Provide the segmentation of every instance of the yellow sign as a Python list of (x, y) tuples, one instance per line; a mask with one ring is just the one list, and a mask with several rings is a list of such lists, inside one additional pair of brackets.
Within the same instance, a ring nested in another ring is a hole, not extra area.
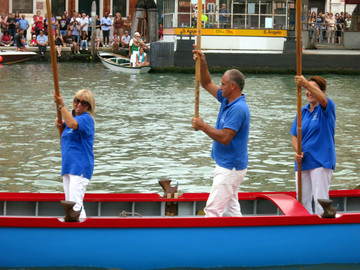
[[(262, 29), (215, 29), (203, 28), (201, 31), (202, 36), (217, 36), (221, 35), (228, 36), (254, 36), (275, 37), (286, 37), (287, 35), (287, 30)], [(178, 35), (182, 34), (183, 35), (189, 35), (191, 32), (191, 35), (196, 35), (196, 29), (194, 28), (175, 28), (175, 34)]]

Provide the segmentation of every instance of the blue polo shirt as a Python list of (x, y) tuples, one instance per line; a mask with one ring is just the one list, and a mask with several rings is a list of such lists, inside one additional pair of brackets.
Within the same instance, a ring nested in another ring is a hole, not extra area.
[(217, 95), (218, 100), (221, 104), (215, 129), (221, 129), (228, 128), (237, 132), (229, 144), (226, 145), (213, 141), (213, 146), (211, 156), (219, 166), (232, 170), (234, 168), (237, 170), (242, 170), (247, 168), (248, 162), (248, 144), (250, 121), (250, 112), (245, 99), (245, 95), (243, 95), (229, 104), (227, 99), (222, 96), (222, 92), (219, 88)]
[[(336, 121), (335, 104), (331, 99), (327, 98), (328, 102), (326, 108), (323, 108), (319, 103), (311, 113), (309, 109), (311, 104), (308, 104), (302, 108), (302, 151), (304, 155), (301, 166), (303, 171), (321, 167), (334, 170), (336, 162), (335, 143), (334, 137), (335, 131), (335, 119)], [(296, 116), (292, 126), (290, 134), (296, 136), (297, 136), (297, 116)], [(295, 162), (295, 171), (297, 171), (297, 162)]]
[(26, 30), (29, 25), (29, 23), (27, 19), (20, 19), (18, 22), (20, 29)]
[(65, 129), (62, 134), (61, 139), (62, 161), (62, 170), (61, 175), (68, 174), (78, 175), (86, 178), (91, 179), (93, 173), (94, 165), (94, 158), (93, 147), (95, 131), (95, 124), (93, 119), (90, 114), (86, 113), (74, 117), (78, 123), (78, 130), (71, 129), (65, 125)]

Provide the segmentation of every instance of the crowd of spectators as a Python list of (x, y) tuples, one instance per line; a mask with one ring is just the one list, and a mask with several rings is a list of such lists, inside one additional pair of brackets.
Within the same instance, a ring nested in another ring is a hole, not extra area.
[[(16, 46), (17, 50), (26, 51), (30, 47), (38, 47), (41, 55), (45, 54), (48, 43), (48, 37), (49, 33), (48, 29), (49, 21), (46, 13), (43, 17), (41, 12), (37, 11), (36, 15), (33, 16), (33, 19), (30, 23), (24, 16), (17, 13), (11, 13), (7, 16), (2, 14), (0, 21), (1, 28), (0, 37), (0, 46)], [(70, 47), (73, 53), (80, 53), (80, 50), (88, 50), (91, 41), (92, 25), (91, 17), (85, 13), (80, 14), (74, 10), (71, 17), (65, 12), (58, 18), (53, 16), (51, 20), (55, 41), (57, 56), (61, 58), (61, 51), (62, 47)], [(130, 14), (127, 18), (123, 18), (118, 11), (114, 18), (106, 11), (104, 17), (100, 19), (96, 14), (95, 31), (95, 45), (96, 49), (103, 47), (112, 47), (113, 50), (117, 50), (121, 47), (128, 48), (131, 41), (130, 33), (131, 33), (132, 18)]]
[(342, 40), (343, 32), (350, 30), (351, 21), (351, 17), (349, 13), (345, 13), (343, 12), (334, 14), (330, 12), (324, 12), (326, 13), (319, 12), (317, 15), (315, 11), (309, 11), (308, 15), (308, 19), (309, 41), (312, 42), (322, 43), (324, 42), (341, 44)]

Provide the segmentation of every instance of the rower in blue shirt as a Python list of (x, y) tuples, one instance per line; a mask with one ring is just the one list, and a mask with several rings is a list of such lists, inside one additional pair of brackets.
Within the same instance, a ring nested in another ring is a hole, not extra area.
[(248, 162), (248, 145), (250, 122), (250, 111), (245, 99), (243, 92), (245, 81), (244, 75), (240, 71), (235, 69), (227, 70), (224, 74), (222, 78), (220, 87), (213, 83), (208, 69), (204, 53), (199, 50), (194, 50), (194, 59), (200, 58), (201, 68), (201, 73), (200, 80), (202, 87), (208, 91), (212, 96), (218, 100), (220, 104), (220, 108), (215, 128), (205, 123), (202, 118), (192, 118), (192, 127), (196, 130), (200, 130), (213, 140), (213, 144), (211, 156), (216, 163), (212, 188), (204, 210), (207, 217), (234, 216), (238, 217), (242, 216), (238, 198), (239, 187), (246, 175)]
[[(312, 205), (312, 197), (314, 198), (315, 206), (315, 214), (323, 214), (323, 210), (317, 199), (329, 199), (330, 182), (336, 164), (335, 143), (334, 137), (335, 131), (335, 122), (336, 118), (334, 102), (325, 95), (326, 87), (326, 82), (324, 78), (317, 76), (312, 76), (307, 80), (302, 76), (295, 76), (295, 85), (302, 86), (306, 89), (306, 96), (309, 102), (307, 105), (302, 108), (302, 155), (297, 155), (297, 116), (296, 116), (291, 129), (292, 141), (293, 147), (295, 151), (295, 171), (297, 171), (297, 162), (301, 161), (302, 173), (302, 203), (309, 213), (313, 214)], [(297, 172), (295, 174), (297, 181)]]

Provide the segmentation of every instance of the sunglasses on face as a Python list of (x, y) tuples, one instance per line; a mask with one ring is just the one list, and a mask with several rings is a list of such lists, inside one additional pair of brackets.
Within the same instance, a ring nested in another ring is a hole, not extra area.
[(80, 102), (82, 107), (90, 106), (90, 103), (84, 100), (81, 100), (77, 98), (74, 98), (74, 104), (77, 105), (78, 105)]

